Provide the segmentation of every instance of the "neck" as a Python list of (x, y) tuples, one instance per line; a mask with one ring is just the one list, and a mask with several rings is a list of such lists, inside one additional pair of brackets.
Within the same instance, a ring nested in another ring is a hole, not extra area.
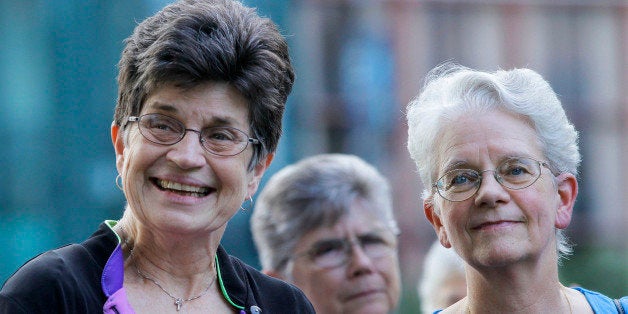
[[(221, 237), (224, 232), (224, 227), (212, 232), (194, 233), (182, 233), (155, 231), (145, 226), (135, 219), (131, 219), (125, 214), (116, 227), (116, 231), (123, 240), (123, 248), (127, 256), (133, 249), (139, 267), (147, 272), (158, 274), (162, 272), (169, 274), (174, 277), (187, 278), (200, 274), (215, 273), (214, 261)], [(128, 260), (125, 264), (129, 266)]]
[(206, 287), (209, 278), (216, 278), (215, 259), (218, 244), (214, 245), (205, 238), (204, 244), (193, 240), (187, 241), (181, 237), (159, 237), (150, 232), (138, 232), (132, 233), (128, 232), (129, 228), (121, 224), (118, 232), (123, 242), (123, 248), (126, 254), (125, 268), (137, 268), (145, 275), (167, 286), (176, 286), (185, 287), (193, 292)]
[(565, 287), (558, 281), (557, 271), (533, 273), (529, 272), (515, 272), (507, 270), (480, 273), (473, 270), (467, 272), (468, 284), (467, 308), (470, 313), (485, 313), (489, 312), (512, 313), (519, 313), (523, 311), (527, 313), (539, 313), (543, 312), (562, 313), (569, 313), (570, 306), (564, 292)]
[[(208, 267), (202, 267), (203, 269), (208, 268), (208, 271), (203, 270), (196, 273), (184, 276), (179, 275), (175, 275), (157, 266), (149, 259), (142, 259), (140, 255), (136, 255), (136, 250), (132, 248), (130, 251), (128, 260), (132, 265), (138, 278), (146, 284), (153, 284), (174, 301), (177, 311), (179, 311), (185, 302), (196, 300), (208, 293), (217, 277), (214, 260), (210, 263)], [(139, 263), (149, 267), (151, 271), (145, 271)]]

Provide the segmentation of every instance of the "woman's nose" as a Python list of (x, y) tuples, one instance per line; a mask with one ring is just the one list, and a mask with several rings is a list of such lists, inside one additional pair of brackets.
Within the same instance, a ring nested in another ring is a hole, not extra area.
[(206, 157), (205, 150), (200, 143), (198, 131), (192, 130), (186, 130), (184, 137), (177, 143), (169, 147), (170, 149), (167, 154), (167, 158), (176, 164), (182, 169), (189, 169), (203, 166), (206, 162), (205, 157)]
[(350, 252), (348, 252), (349, 256), (348, 255), (349, 261), (348, 266), (349, 276), (352, 277), (374, 272), (375, 266), (373, 259), (367, 255), (365, 251), (359, 243), (352, 243)]
[(479, 187), (475, 197), (475, 202), (476, 206), (487, 205), (490, 207), (492, 207), (501, 202), (506, 202), (510, 199), (510, 195), (508, 190), (501, 184), (495, 171), (491, 170), (487, 170), (482, 172), (482, 179)]

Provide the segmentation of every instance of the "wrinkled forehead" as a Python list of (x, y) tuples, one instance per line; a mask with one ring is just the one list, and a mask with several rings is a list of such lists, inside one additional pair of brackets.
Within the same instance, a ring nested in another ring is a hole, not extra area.
[(471, 110), (462, 111), (443, 116), (440, 123), (435, 142), (433, 144), (433, 163), (430, 168), (433, 179), (437, 176), (441, 170), (451, 163), (468, 162), (478, 161), (487, 156), (497, 162), (508, 156), (526, 156), (544, 159), (543, 146), (536, 130), (533, 125), (527, 117), (500, 109), (475, 111)]

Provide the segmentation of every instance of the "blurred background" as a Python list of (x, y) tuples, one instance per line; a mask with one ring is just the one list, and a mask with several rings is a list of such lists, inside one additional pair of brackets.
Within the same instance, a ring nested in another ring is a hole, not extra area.
[[(482, 1), (360, 0), (248, 0), (244, 3), (257, 7), (262, 15), (272, 18), (287, 36), (297, 75), (294, 91), (290, 98), (284, 121), (284, 134), (275, 160), (265, 179), (285, 165), (316, 153), (339, 152), (356, 154), (379, 168), (390, 180), (394, 190), (396, 214), (402, 230), (400, 250), (404, 291), (399, 313), (419, 312), (416, 284), (421, 274), (422, 258), (436, 235), (423, 216), (420, 198), (422, 187), (405, 147), (406, 139), (405, 106), (418, 92), (427, 71), (444, 60), (453, 60), (467, 66), (487, 70), (528, 66), (543, 75), (555, 89), (581, 135), (582, 166), (579, 179), (580, 193), (568, 234), (576, 244), (575, 253), (561, 268), (561, 280), (566, 284), (579, 284), (614, 297), (628, 294), (628, 185), (624, 180), (628, 157), (628, 2), (624, 0), (486, 0)], [(159, 0), (0, 0), (0, 144), (5, 149), (0, 156), (0, 284), (28, 259), (45, 250), (87, 238), (104, 219), (119, 219), (124, 205), (122, 194), (115, 186), (116, 169), (109, 131), (116, 99), (116, 65), (125, 40), (137, 23), (172, 1)], [(229, 252), (259, 268), (248, 224), (251, 210), (236, 214), (223, 241)]]

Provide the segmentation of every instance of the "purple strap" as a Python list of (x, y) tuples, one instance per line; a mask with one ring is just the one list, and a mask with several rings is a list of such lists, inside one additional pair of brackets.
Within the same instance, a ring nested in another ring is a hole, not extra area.
[(103, 274), (101, 278), (101, 285), (104, 293), (108, 298), (103, 307), (103, 312), (106, 314), (133, 314), (135, 313), (128, 301), (125, 290), (123, 286), (124, 278), (124, 259), (122, 250), (119, 244), (114, 250), (107, 262), (103, 270)]

